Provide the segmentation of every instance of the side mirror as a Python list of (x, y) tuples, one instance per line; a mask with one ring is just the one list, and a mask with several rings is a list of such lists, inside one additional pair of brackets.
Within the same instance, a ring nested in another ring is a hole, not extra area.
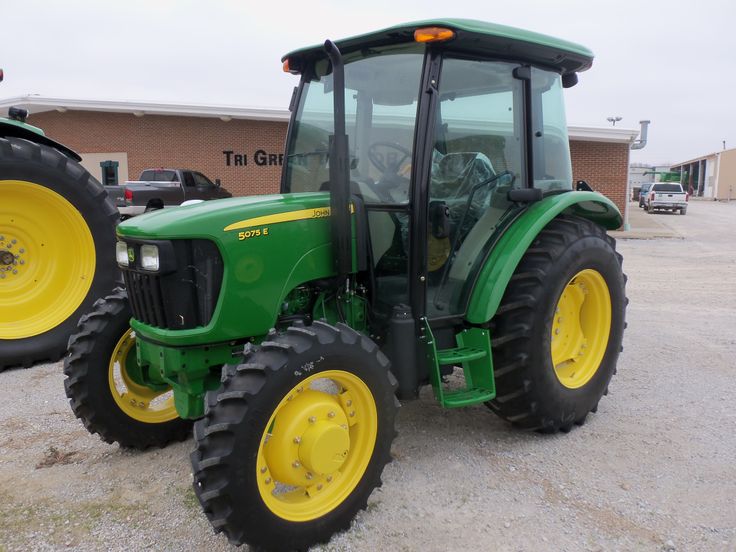
[(431, 232), (432, 236), (438, 239), (443, 239), (448, 237), (450, 232), (449, 209), (445, 201), (431, 201), (429, 205), (429, 218), (431, 226)]
[(562, 84), (563, 88), (570, 88), (574, 86), (578, 83), (578, 73), (568, 73), (563, 75), (561, 81), (562, 79)]

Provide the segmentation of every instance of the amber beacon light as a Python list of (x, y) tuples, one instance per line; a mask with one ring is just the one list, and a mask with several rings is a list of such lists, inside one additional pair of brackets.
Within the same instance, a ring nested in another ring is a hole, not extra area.
[(414, 40), (421, 43), (446, 41), (454, 38), (455, 32), (451, 29), (439, 27), (425, 27), (414, 30)]

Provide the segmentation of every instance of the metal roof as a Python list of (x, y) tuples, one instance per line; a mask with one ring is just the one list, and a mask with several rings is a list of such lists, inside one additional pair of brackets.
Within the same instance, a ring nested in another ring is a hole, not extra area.
[(61, 112), (69, 110), (132, 113), (139, 116), (148, 115), (180, 115), (196, 117), (215, 117), (226, 121), (232, 119), (262, 120), (273, 121), (289, 121), (290, 114), (288, 110), (277, 108), (251, 107), (224, 105), (200, 104), (190, 104), (121, 100), (86, 99), (49, 97), (34, 94), (16, 97), (0, 100), (0, 110), (7, 112), (7, 107), (16, 106), (27, 108), (31, 113), (55, 110)]

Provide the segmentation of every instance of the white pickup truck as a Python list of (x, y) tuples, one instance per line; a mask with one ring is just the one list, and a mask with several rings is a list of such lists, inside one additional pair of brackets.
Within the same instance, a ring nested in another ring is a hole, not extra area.
[(688, 201), (688, 194), (684, 191), (679, 183), (665, 182), (657, 182), (652, 185), (648, 192), (645, 200), (647, 212), (651, 214), (656, 210), (671, 210), (673, 213), (679, 211), (681, 215), (685, 215), (687, 211)]

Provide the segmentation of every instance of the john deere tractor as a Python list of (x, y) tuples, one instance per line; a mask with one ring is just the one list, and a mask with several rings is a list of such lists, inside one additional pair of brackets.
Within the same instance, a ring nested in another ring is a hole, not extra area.
[(623, 218), (612, 202), (596, 192), (574, 191), (562, 94), (592, 62), (592, 53), (581, 46), (534, 33), (476, 21), (440, 20), (412, 23), (288, 53), (283, 69), (301, 78), (293, 97), (280, 194), (228, 199), (141, 216), (118, 225), (117, 257), (126, 287), (102, 301), (81, 322), (66, 363), (66, 389), (76, 415), (105, 439), (141, 449), (184, 437), (193, 419), (196, 448), (191, 456), (195, 492), (215, 530), (224, 532), (232, 543), (282, 549), (304, 548), (346, 528), (377, 485), (389, 457), (399, 399), (415, 400), (421, 387), (430, 384), (441, 407), (452, 408), (483, 404), (519, 428), (551, 433), (582, 424), (607, 390), (620, 351), (626, 302), (621, 258), (606, 230), (619, 227)]
[(115, 226), (119, 216), (101, 184), (80, 165), (81, 157), (69, 148), (45, 136), (42, 130), (26, 123), (27, 110), (10, 107), (9, 118), (0, 118), (0, 371), (9, 366), (21, 365), (27, 367), (40, 360), (58, 360), (65, 353), (68, 340), (82, 314), (90, 309), (97, 298), (112, 291), (120, 277), (112, 252), (115, 242)]

